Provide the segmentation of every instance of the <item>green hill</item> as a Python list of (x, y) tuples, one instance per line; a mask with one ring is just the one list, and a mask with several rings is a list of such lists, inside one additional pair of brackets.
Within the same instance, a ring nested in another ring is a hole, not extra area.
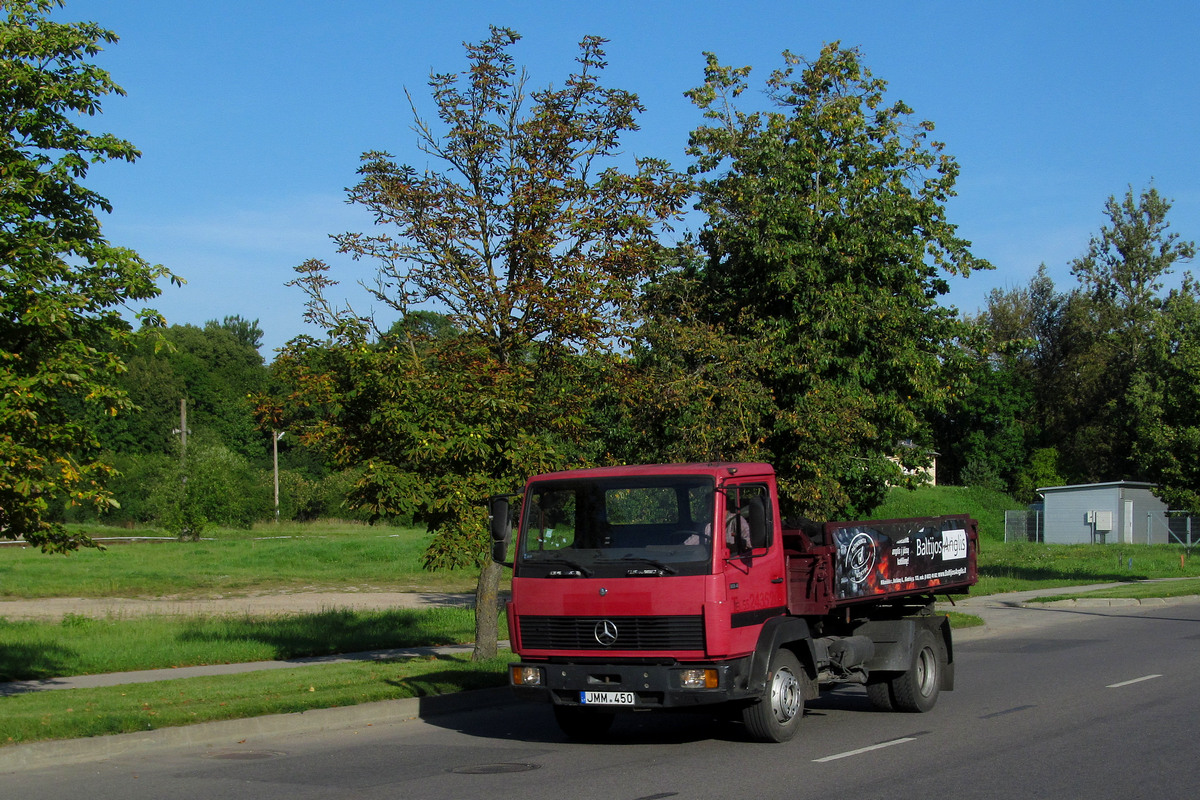
[(967, 513), (979, 522), (979, 533), (982, 540), (1004, 542), (1004, 514), (1006, 510), (1022, 509), (1023, 505), (1001, 492), (975, 487), (943, 486), (926, 486), (913, 490), (898, 488), (891, 490), (885, 502), (876, 508), (870, 516), (880, 519), (947, 515)]

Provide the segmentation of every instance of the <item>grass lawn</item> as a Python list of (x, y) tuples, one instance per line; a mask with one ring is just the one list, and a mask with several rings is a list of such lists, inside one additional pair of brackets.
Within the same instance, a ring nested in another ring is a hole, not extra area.
[[(989, 594), (1045, 588), (1116, 582), (1130, 582), (1160, 578), (1200, 577), (1200, 558), (1186, 558), (1181, 566), (1182, 547), (1167, 545), (1051, 545), (1031, 543), (987, 543), (982, 545), (979, 557), (979, 582), (972, 590), (972, 594)], [(1168, 584), (1152, 584), (1148, 591), (1167, 591)]]
[[(343, 523), (340, 527), (332, 524), (261, 526), (252, 531), (213, 530), (210, 539), (199, 542), (166, 541), (159, 543), (115, 544), (101, 550), (87, 548), (65, 556), (49, 556), (33, 548), (0, 547), (0, 598), (81, 597), (154, 597), (245, 594), (265, 591), (361, 588), (394, 591), (473, 592), (478, 573), (475, 569), (426, 571), (420, 561), (429, 539), (423, 530)], [(129, 530), (88, 527), (86, 532), (96, 537), (130, 535)], [(155, 535), (158, 531), (135, 531), (139, 535)]]
[(955, 629), (975, 627), (981, 626), (985, 624), (983, 619), (977, 616), (954, 611), (944, 612), (950, 621), (951, 627)]
[(1086, 592), (1051, 595), (1034, 598), (1032, 602), (1048, 602), (1066, 599), (1111, 598), (1129, 598), (1138, 599), (1200, 596), (1200, 578), (1196, 579), (1189, 578), (1179, 580), (1131, 583), (1120, 586)]

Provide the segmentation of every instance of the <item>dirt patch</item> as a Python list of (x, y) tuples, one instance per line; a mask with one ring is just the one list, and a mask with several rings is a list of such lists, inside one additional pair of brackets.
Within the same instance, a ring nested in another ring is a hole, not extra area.
[(272, 615), (310, 613), (341, 609), (358, 610), (380, 610), (445, 606), (474, 607), (474, 594), (416, 592), (367, 592), (361, 591), (326, 591), (279, 593), (232, 597), (139, 599), (131, 598), (47, 598), (31, 600), (0, 600), (0, 617), (12, 620), (60, 620), (69, 614), (95, 618), (125, 618), (155, 615), (190, 616), (237, 615), (267, 616)]

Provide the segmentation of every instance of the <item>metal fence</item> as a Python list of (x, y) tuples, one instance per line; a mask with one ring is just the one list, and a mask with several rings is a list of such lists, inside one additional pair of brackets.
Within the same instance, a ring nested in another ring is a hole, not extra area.
[(1005, 542), (1023, 541), (1034, 542), (1044, 542), (1044, 516), (1042, 512), (1037, 510), (1007, 510), (1005, 514)]
[[(1005, 514), (1005, 542), (1045, 542), (1044, 515), (1041, 510), (1007, 510)], [(1182, 545), (1189, 548), (1200, 545), (1200, 516), (1181, 511), (1165, 511), (1168, 536), (1168, 543)], [(1160, 531), (1157, 523), (1153, 523), (1147, 514), (1147, 526), (1153, 525)], [(1164, 512), (1155, 512), (1155, 516)]]
[(1187, 512), (1175, 511), (1167, 511), (1168, 542), (1175, 544), (1182, 544), (1189, 548), (1200, 543), (1200, 516), (1192, 515)]

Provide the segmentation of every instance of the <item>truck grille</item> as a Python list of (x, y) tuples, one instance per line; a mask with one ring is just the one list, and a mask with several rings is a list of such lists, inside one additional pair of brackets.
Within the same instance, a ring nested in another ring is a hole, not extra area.
[[(518, 621), (523, 649), (543, 650), (635, 650), (654, 651), (685, 650), (702, 651), (705, 647), (703, 618), (698, 616), (584, 617), (519, 616)], [(615, 639), (611, 637), (615, 628)]]

